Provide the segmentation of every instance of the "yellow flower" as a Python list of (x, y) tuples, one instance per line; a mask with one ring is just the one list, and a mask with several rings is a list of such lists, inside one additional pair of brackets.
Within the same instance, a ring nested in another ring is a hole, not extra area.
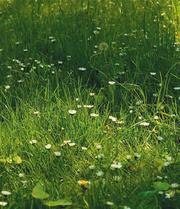
[(85, 179), (82, 179), (78, 181), (78, 184), (83, 187), (87, 187), (90, 183), (89, 181)]

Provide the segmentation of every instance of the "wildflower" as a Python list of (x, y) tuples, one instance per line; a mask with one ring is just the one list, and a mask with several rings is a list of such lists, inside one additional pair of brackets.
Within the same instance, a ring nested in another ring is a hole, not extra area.
[(11, 192), (7, 191), (1, 191), (1, 194), (7, 196), (11, 195)]
[(150, 75), (154, 76), (155, 74), (156, 76), (156, 72), (150, 72)]
[(103, 171), (99, 171), (95, 174), (99, 177), (100, 177), (104, 175), (104, 172)]
[(117, 120), (117, 118), (112, 116), (109, 116), (109, 119), (114, 122), (118, 121)]
[(95, 169), (95, 165), (90, 165), (89, 168), (90, 170), (94, 170)]
[(40, 112), (38, 111), (34, 111), (33, 114), (36, 115), (40, 115)]
[(110, 85), (114, 85), (115, 83), (115, 81), (109, 81), (108, 84)]
[(180, 87), (174, 87), (174, 90), (180, 90)]
[(156, 138), (160, 141), (163, 141), (165, 139), (163, 137), (159, 136)]
[(85, 151), (87, 150), (87, 147), (81, 147), (82, 150)]
[(172, 183), (171, 186), (171, 188), (178, 188), (179, 186), (179, 184), (177, 183)]
[(99, 115), (100, 114), (92, 113), (89, 115), (92, 117), (98, 117)]
[(134, 155), (136, 159), (138, 159), (142, 156), (138, 153), (135, 153)]
[(54, 152), (55, 156), (59, 157), (60, 155), (61, 157), (61, 152), (57, 151)]
[(46, 144), (48, 145), (45, 145), (46, 150), (47, 149), (51, 149), (52, 145), (50, 144)]
[(75, 101), (79, 101), (79, 98), (75, 98)]
[(115, 163), (111, 164), (111, 169), (113, 170), (122, 168), (122, 164), (120, 162), (116, 163), (118, 162), (113, 162)]
[(107, 200), (106, 205), (113, 206), (115, 204), (113, 202), (109, 201), (108, 202)]
[(98, 154), (100, 155), (96, 155), (98, 156), (95, 158), (100, 159), (104, 158), (104, 154)]
[(102, 149), (102, 145), (100, 144), (96, 144), (96, 147), (98, 150)]
[(6, 206), (8, 203), (4, 201), (0, 201), (0, 206)]
[(78, 70), (81, 71), (86, 71), (88, 69), (84, 67), (79, 67)]
[(84, 108), (86, 108), (90, 109), (94, 107), (94, 105), (83, 105)]
[(58, 64), (61, 65), (63, 64), (63, 61), (58, 61)]
[(128, 160), (129, 160), (133, 157), (131, 155), (127, 155), (126, 158)]
[(146, 127), (150, 125), (150, 123), (146, 122), (142, 122), (141, 121), (140, 126), (142, 126)]
[(154, 115), (154, 119), (157, 120), (160, 118), (156, 115), (155, 117)]
[(10, 89), (10, 85), (6, 85), (5, 88), (6, 91)]
[(69, 55), (66, 56), (68, 62), (69, 61), (71, 60), (71, 56)]
[(89, 181), (85, 179), (82, 179), (78, 181), (78, 184), (83, 187), (87, 187), (90, 183)]
[(23, 173), (19, 173), (18, 177), (19, 176), (21, 178), (25, 176), (25, 174)]
[(76, 145), (76, 143), (73, 142), (68, 144), (70, 145), (68, 146), (72, 147)]
[(82, 105), (77, 105), (78, 110), (79, 109), (82, 108)]
[(33, 139), (28, 142), (31, 144), (36, 144), (37, 142), (37, 140), (35, 139)]
[(124, 206), (123, 209), (132, 209), (130, 207), (126, 206)]
[(106, 51), (109, 47), (109, 45), (105, 42), (103, 42), (99, 44), (99, 50), (102, 51)]
[(75, 110), (70, 110), (68, 111), (70, 115), (74, 115), (78, 112)]
[(91, 96), (95, 96), (95, 93), (91, 92), (88, 94)]

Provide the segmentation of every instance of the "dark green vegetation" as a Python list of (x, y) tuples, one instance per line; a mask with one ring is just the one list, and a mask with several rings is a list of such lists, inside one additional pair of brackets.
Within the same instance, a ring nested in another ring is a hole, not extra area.
[(180, 168), (178, 151), (180, 130), (179, 103), (180, 99), (179, 72), (180, 63), (179, 59), (179, 6), (177, 0), (64, 0), (0, 0), (0, 159), (0, 206), (9, 209), (38, 209), (51, 207), (75, 209), (170, 209), (178, 209), (180, 192), (178, 178)]

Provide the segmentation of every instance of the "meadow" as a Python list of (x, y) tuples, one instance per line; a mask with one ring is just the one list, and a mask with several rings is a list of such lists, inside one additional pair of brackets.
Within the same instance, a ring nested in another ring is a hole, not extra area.
[(180, 168), (179, 146), (180, 140), (180, 117), (179, 113), (180, 95), (180, 32), (179, 27), (180, 5), (178, 0), (0, 0), (0, 208), (15, 209), (43, 209), (50, 208), (89, 209), (178, 209), (180, 205), (180, 190), (179, 186)]

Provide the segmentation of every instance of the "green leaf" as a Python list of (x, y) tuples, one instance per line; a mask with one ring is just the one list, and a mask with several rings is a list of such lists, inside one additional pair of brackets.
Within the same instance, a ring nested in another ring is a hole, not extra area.
[(61, 206), (68, 206), (72, 205), (72, 201), (71, 200), (63, 199), (59, 199), (61, 200), (52, 201), (48, 200), (50, 201), (44, 201), (43, 204), (50, 207)]
[(157, 181), (156, 183), (155, 181), (153, 185), (156, 191), (165, 191), (169, 189), (170, 188), (170, 184), (166, 183), (168, 182), (163, 182)]
[(32, 196), (37, 199), (47, 199), (49, 196), (49, 194), (45, 192), (44, 187), (42, 183), (37, 183), (35, 187), (33, 188), (32, 192)]
[(148, 198), (153, 197), (156, 193), (157, 195), (157, 191), (153, 190), (154, 191), (148, 191), (140, 192), (138, 195), (139, 197), (144, 198)]

